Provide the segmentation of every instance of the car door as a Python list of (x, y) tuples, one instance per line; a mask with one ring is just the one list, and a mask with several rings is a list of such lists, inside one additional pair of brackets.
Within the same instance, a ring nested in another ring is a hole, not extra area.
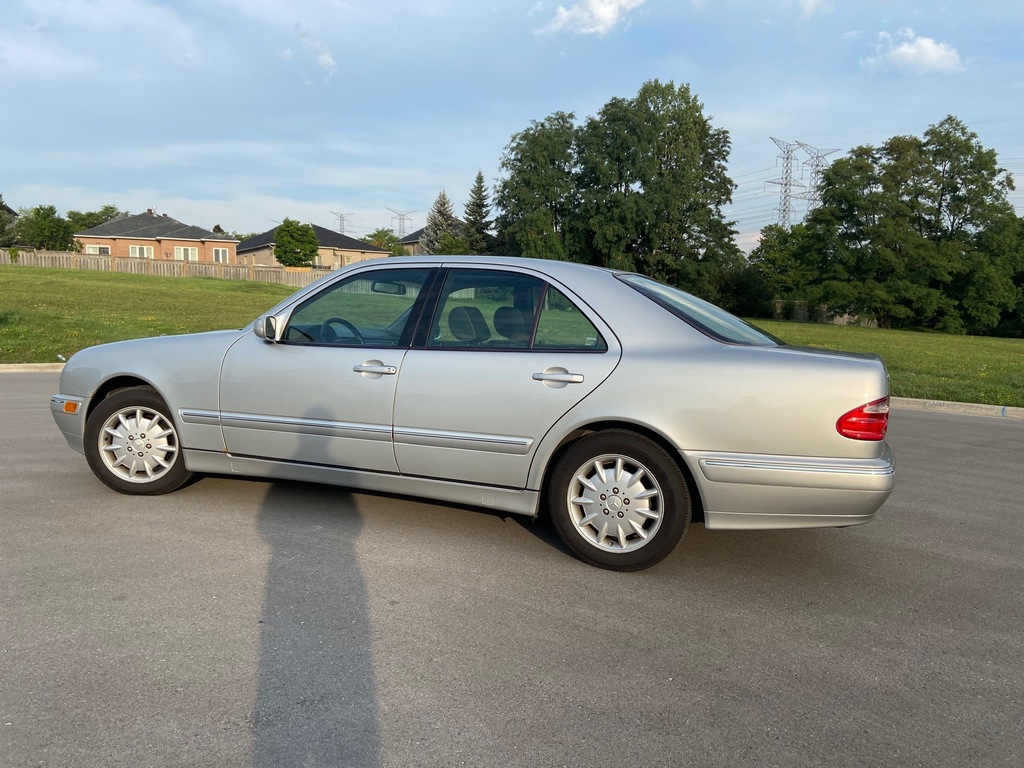
[(395, 450), (400, 471), (407, 475), (517, 488), (523, 488), (539, 441), (556, 421), (604, 381), (617, 364), (620, 351), (615, 338), (599, 319), (583, 310), (563, 286), (556, 286), (527, 270), (459, 267), (447, 271), (426, 340), (408, 352), (398, 382), (394, 421)]
[(231, 454), (313, 464), (388, 472), (397, 472), (391, 433), (395, 392), (419, 306), (425, 297), (420, 294), (431, 273), (430, 267), (365, 269), (325, 287), (286, 313), (278, 340), (268, 340), (246, 333), (227, 353), (221, 373), (220, 416), (227, 448)]

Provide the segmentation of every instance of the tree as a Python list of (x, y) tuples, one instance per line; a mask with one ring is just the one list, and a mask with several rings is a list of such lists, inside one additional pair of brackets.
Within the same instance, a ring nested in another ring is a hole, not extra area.
[(274, 256), (280, 264), (287, 267), (308, 266), (314, 263), (318, 254), (319, 243), (313, 228), (307, 224), (302, 224), (295, 220), (285, 218), (283, 222), (278, 226), (275, 233)]
[(807, 219), (808, 248), (792, 254), (816, 274), (816, 298), (833, 314), (851, 313), (874, 318), (882, 328), (921, 326), (954, 333), (992, 333), (1019, 296), (1007, 250), (1015, 247), (1015, 214), (1006, 194), (1013, 189), (1012, 177), (998, 165), (996, 153), (981, 146), (977, 136), (952, 115), (926, 131), (923, 138), (896, 135), (880, 147), (859, 147), (824, 171), (820, 205)]
[(501, 168), (509, 175), (497, 185), (495, 201), (500, 211), (496, 221), (501, 242), (510, 254), (530, 257), (560, 259), (570, 258), (565, 243), (565, 223), (575, 212), (575, 130), (573, 113), (556, 112), (542, 121), (533, 121), (529, 128), (513, 136), (501, 160)]
[(9, 247), (13, 245), (17, 242), (17, 237), (15, 229), (16, 215), (9, 211), (4, 202), (2, 194), (0, 194), (0, 247)]
[(734, 231), (721, 210), (731, 199), (734, 185), (724, 169), (731, 144), (726, 130), (714, 128), (688, 86), (655, 80), (644, 84), (633, 99), (614, 98), (577, 128), (572, 114), (559, 112), (513, 136), (500, 165), (508, 176), (498, 183), (495, 200), (500, 212), (497, 218), (499, 236), (515, 254), (566, 259), (639, 271), (679, 285), (714, 301), (721, 295), (726, 277), (743, 267), (742, 255), (733, 240)]
[(36, 249), (62, 251), (75, 250), (76, 246), (71, 226), (66, 219), (59, 215), (54, 205), (40, 205), (32, 208), (22, 208), (15, 224), (15, 234), (19, 242)]
[(405, 248), (397, 236), (392, 229), (382, 227), (361, 238), (362, 241), (375, 246), (389, 250), (393, 256), (402, 256), (407, 255)]
[(427, 216), (426, 225), (420, 240), (420, 246), (425, 254), (438, 254), (442, 239), (446, 234), (457, 238), (460, 227), (458, 220), (455, 218), (452, 204), (445, 191), (442, 188)]
[(73, 233), (76, 234), (100, 225), (127, 212), (123, 212), (113, 205), (107, 203), (98, 210), (84, 213), (76, 211), (68, 211), (66, 217)]
[(483, 173), (478, 171), (464, 210), (465, 225), (463, 229), (467, 243), (467, 248), (466, 252), (476, 254), (490, 254), (489, 242), (490, 238), (489, 231), (492, 223), (489, 219), (490, 213), (490, 206)]

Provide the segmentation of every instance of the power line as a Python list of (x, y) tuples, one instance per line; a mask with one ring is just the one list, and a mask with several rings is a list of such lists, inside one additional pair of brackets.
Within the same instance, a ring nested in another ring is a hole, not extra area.
[(417, 212), (415, 210), (405, 211), (400, 211), (390, 208), (386, 208), (396, 215), (392, 219), (393, 223), (397, 218), (398, 222), (398, 230), (397, 234), (400, 239), (406, 235), (406, 223), (411, 220), (409, 214)]
[(353, 215), (352, 213), (343, 213), (331, 211), (329, 212), (338, 219), (338, 231), (342, 234), (346, 234), (346, 217)]
[(792, 142), (786, 142), (772, 137), (773, 141), (783, 153), (778, 156), (782, 163), (783, 171), (779, 178), (767, 180), (767, 183), (779, 184), (780, 188), (778, 211), (778, 225), (788, 229), (791, 224), (793, 187), (803, 187), (803, 184), (795, 179), (793, 173), (793, 168), (795, 152), (798, 145)]

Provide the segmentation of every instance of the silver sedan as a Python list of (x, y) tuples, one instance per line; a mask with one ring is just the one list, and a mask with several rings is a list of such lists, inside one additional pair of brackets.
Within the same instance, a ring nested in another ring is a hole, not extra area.
[(694, 518), (710, 529), (766, 529), (847, 526), (870, 521), (894, 488), (894, 462), (884, 438), (888, 419), (888, 376), (880, 358), (791, 347), (705, 301), (640, 275), (563, 262), (489, 257), (403, 257), (360, 263), (333, 273), (291, 296), (245, 329), (117, 342), (81, 350), (68, 361), (50, 406), (58, 426), (103, 483), (124, 494), (163, 494), (177, 489), (195, 472), (299, 480), (461, 503), (532, 516), (548, 513), (565, 543), (584, 561), (607, 569), (636, 570), (656, 564), (670, 553)]

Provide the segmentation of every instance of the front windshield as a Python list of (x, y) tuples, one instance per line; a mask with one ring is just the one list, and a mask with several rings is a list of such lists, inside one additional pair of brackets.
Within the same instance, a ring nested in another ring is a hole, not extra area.
[(621, 280), (691, 325), (716, 339), (730, 343), (751, 346), (777, 346), (782, 343), (777, 338), (710, 303), (685, 292), (638, 274), (617, 275)]

